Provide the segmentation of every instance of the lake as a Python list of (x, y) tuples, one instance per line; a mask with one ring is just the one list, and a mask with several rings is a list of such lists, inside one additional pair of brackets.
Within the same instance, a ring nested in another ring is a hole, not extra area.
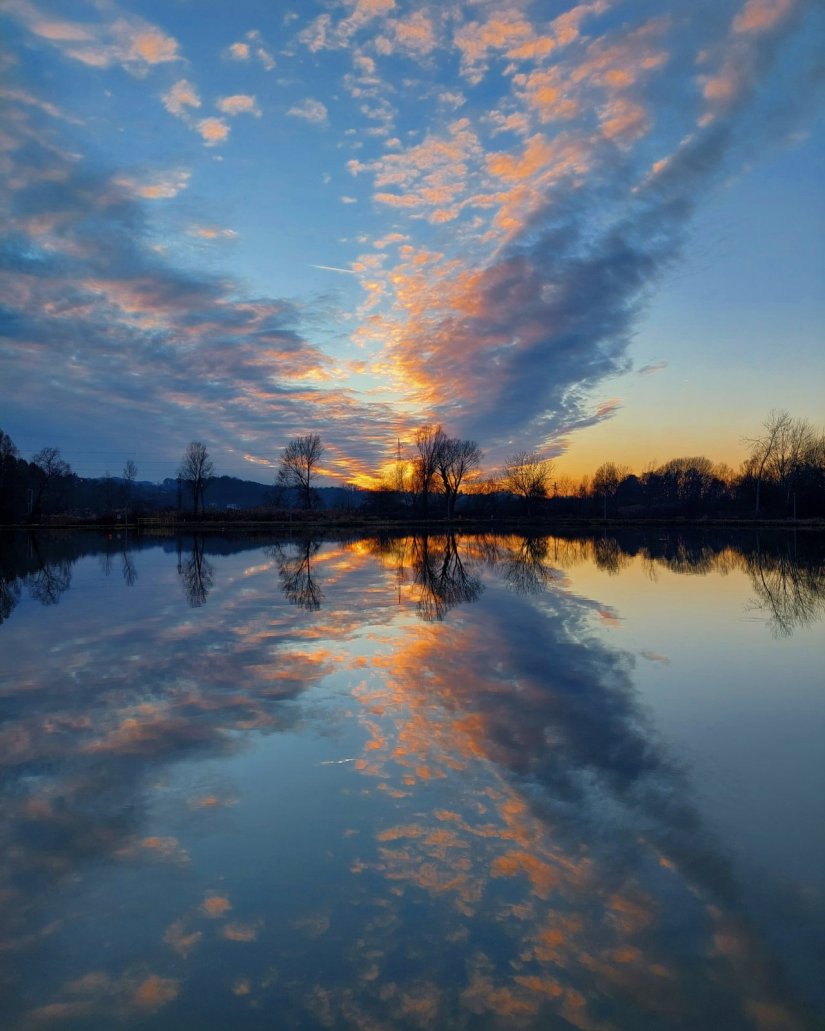
[(825, 1021), (825, 542), (812, 534), (679, 531), (659, 528), (589, 537), (393, 536), (343, 540), (6, 534), (0, 542), (0, 1026), (11, 1029), (236, 1029), (280, 1028), (803, 1029)]

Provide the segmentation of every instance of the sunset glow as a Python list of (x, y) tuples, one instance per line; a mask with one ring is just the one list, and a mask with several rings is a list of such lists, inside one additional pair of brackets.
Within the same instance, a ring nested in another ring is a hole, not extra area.
[(431, 421), (481, 445), (487, 475), (519, 448), (558, 458), (557, 474), (576, 478), (611, 459), (636, 469), (681, 454), (703, 454), (737, 468), (768, 410), (778, 407), (819, 424), (825, 372), (825, 258), (821, 58), (825, 13), (816, 0), (696, 0), (690, 3), (615, 0), (418, 3), (407, 0), (338, 0), (274, 6), (249, 3), (156, 5), (143, 0), (6, 0), (0, 7), (3, 73), (0, 156), (3, 228), (0, 424), (25, 456), (53, 444), (80, 475), (99, 476), (133, 455), (143, 480), (172, 476), (189, 439), (205, 441), (219, 473), (271, 482), (281, 448), (294, 434), (319, 433), (326, 447), (321, 482), (372, 486), (390, 472), (399, 447), (408, 459), (416, 428)]

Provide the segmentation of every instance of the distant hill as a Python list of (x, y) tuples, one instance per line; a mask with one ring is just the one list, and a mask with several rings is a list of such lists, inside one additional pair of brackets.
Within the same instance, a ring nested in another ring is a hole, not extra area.
[[(205, 492), (206, 508), (225, 509), (230, 508), (247, 509), (261, 507), (301, 507), (296, 491), (277, 491), (273, 485), (227, 476), (213, 478)], [(340, 487), (320, 487), (315, 490), (320, 508), (327, 509), (342, 507), (359, 507), (362, 500), (360, 493), (350, 491)], [(141, 493), (147, 500), (157, 498), (157, 504), (164, 507), (175, 507), (177, 503), (178, 481), (173, 478), (167, 478), (160, 484), (139, 484)], [(183, 493), (184, 508), (191, 502), (189, 494), (184, 484)]]

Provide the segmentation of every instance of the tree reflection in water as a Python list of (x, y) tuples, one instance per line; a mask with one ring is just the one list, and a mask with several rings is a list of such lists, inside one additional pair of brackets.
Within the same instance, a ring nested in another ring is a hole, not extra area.
[(31, 596), (43, 605), (56, 605), (65, 591), (70, 588), (72, 576), (72, 563), (68, 558), (62, 557), (51, 559), (47, 559), (42, 556), (36, 538), (32, 538), (32, 545), (39, 567), (29, 578), (29, 588)]
[(0, 573), (0, 625), (11, 615), (19, 600), (21, 593), (21, 582), (16, 578), (8, 579)]
[(766, 552), (757, 545), (757, 549), (745, 559), (755, 595), (754, 609), (767, 613), (773, 633), (779, 637), (790, 637), (795, 629), (811, 625), (821, 619), (825, 611), (825, 562), (801, 564), (788, 548), (774, 552)]
[[(204, 605), (214, 582), (214, 568), (205, 556), (204, 551), (204, 542), (202, 537), (193, 536), (191, 546), (191, 552), (187, 558), (183, 560), (182, 547), (182, 542), (178, 539), (178, 571), (184, 592), (190, 606), (194, 608)], [(126, 574), (124, 565), (124, 579)]]
[(411, 549), (414, 583), (419, 587), (417, 606), (417, 611), (421, 619), (427, 622), (441, 621), (449, 610), (459, 604), (477, 601), (483, 590), (481, 579), (466, 565), (466, 560), (461, 557), (455, 535), (449, 534), (445, 536), (431, 537), (427, 535), (412, 538)]
[(523, 594), (537, 594), (545, 590), (557, 576), (550, 563), (550, 537), (526, 537), (516, 539), (515, 547), (508, 549), (504, 560), (505, 566), (504, 572), (507, 583), (517, 592)]
[[(823, 618), (825, 611), (825, 563), (815, 534), (805, 537), (774, 532), (757, 533), (752, 536), (663, 530), (630, 531), (596, 537), (456, 535), (368, 538), (369, 550), (394, 561), (399, 591), (410, 576), (417, 589), (416, 610), (425, 622), (439, 622), (454, 605), (476, 601), (483, 588), (477, 569), (502, 567), (506, 583), (519, 594), (536, 594), (552, 586), (560, 570), (590, 561), (606, 572), (617, 575), (637, 557), (653, 580), (660, 567), (682, 576), (739, 570), (747, 572), (754, 591), (752, 611), (764, 613), (774, 633), (782, 638)], [(138, 578), (136, 551), (156, 546), (153, 540), (87, 538), (55, 537), (43, 534), (8, 538), (0, 552), (0, 623), (10, 617), (27, 586), (30, 596), (43, 605), (56, 605), (71, 585), (73, 564), (85, 554), (96, 554), (104, 574), (109, 576), (115, 555), (120, 552), (121, 575), (126, 586), (133, 586)], [(290, 603), (309, 611), (318, 611), (325, 598), (312, 564), (321, 546), (320, 539), (271, 544), (267, 552), (277, 563), (282, 590)], [(204, 605), (214, 584), (214, 567), (207, 557), (211, 546), (223, 551), (227, 543), (193, 536), (185, 558), (183, 540), (177, 540), (178, 571), (187, 601), (195, 608)], [(234, 538), (230, 550), (247, 550), (259, 542)]]
[(313, 575), (312, 560), (320, 550), (321, 542), (308, 539), (300, 542), (278, 542), (268, 550), (271, 557), (277, 562), (282, 591), (290, 603), (308, 611), (318, 611), (324, 599), (323, 592)]

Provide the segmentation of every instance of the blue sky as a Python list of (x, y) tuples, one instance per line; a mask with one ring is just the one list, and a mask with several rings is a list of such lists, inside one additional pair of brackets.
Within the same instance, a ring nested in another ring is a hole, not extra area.
[(558, 471), (576, 476), (611, 458), (634, 466), (695, 452), (736, 465), (772, 407), (820, 422), (825, 381), (825, 222), (822, 98), (825, 11), (813, 0), (696, 0), (691, 4), (621, 0), (412, 3), (384, 0), (313, 3), (2, 0), (2, 164), (3, 247), (0, 337), (0, 424), (26, 455), (54, 443), (80, 474), (116, 473), (133, 456), (143, 479), (171, 476), (189, 439), (206, 441), (220, 471), (267, 481), (287, 439), (301, 432), (321, 433), (329, 482), (368, 481), (424, 421), (441, 421), (450, 433), (478, 440), (490, 471), (517, 448), (558, 456)]

